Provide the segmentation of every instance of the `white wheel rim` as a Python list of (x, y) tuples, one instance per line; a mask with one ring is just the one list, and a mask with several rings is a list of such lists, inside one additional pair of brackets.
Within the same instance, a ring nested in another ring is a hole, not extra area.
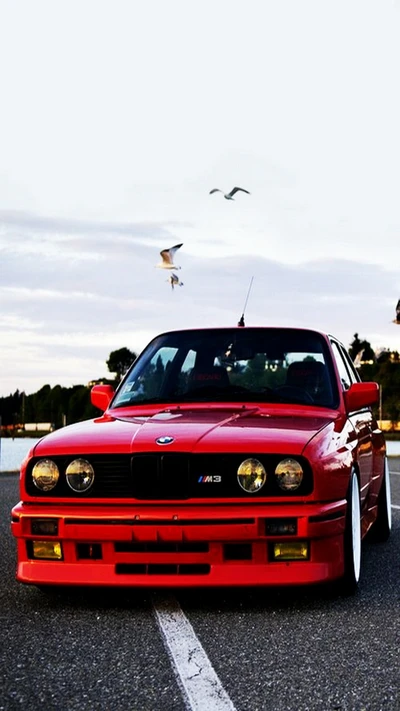
[(352, 480), (351, 503), (351, 518), (352, 540), (353, 568), (355, 581), (358, 582), (360, 576), (361, 558), (361, 525), (360, 502), (358, 482), (355, 474), (353, 474)]
[(392, 525), (392, 520), (391, 497), (391, 492), (390, 477), (388, 461), (386, 457), (385, 462), (385, 472), (383, 485), (386, 489), (386, 497), (387, 515), (388, 527), (390, 532)]

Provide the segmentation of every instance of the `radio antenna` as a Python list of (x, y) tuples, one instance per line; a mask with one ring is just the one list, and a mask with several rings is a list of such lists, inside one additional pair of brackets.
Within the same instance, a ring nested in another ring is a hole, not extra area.
[(245, 327), (245, 325), (244, 316), (247, 305), (248, 300), (252, 285), (254, 277), (255, 276), (252, 276), (245, 301), (242, 315), (238, 323), (238, 327)]

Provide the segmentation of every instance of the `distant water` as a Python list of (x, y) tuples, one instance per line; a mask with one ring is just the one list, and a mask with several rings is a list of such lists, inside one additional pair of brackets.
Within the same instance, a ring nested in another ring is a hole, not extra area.
[(39, 438), (14, 438), (9, 437), (0, 439), (0, 472), (9, 471), (18, 471), (23, 460), (30, 449), (35, 443), (39, 441)]
[[(17, 438), (13, 439), (8, 437), (0, 439), (0, 472), (13, 471), (18, 471), (23, 460), (29, 450), (38, 440), (38, 438)], [(400, 440), (387, 442), (387, 451), (389, 456), (400, 456)]]
[(400, 440), (395, 440), (397, 441), (388, 441), (387, 444), (387, 450), (388, 456), (400, 456)]

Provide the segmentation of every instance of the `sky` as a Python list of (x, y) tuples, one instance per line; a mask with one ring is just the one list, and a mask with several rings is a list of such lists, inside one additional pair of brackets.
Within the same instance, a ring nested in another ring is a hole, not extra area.
[[(19, 391), (34, 393), (45, 384), (70, 386), (110, 375), (106, 365), (110, 352), (125, 346), (137, 354), (158, 333), (179, 328), (236, 325), (247, 298), (246, 325), (311, 327), (333, 334), (348, 346), (356, 333), (375, 347), (400, 350), (400, 328), (392, 322), (400, 292), (400, 42), (400, 1), (392, 0), (188, 0), (0, 0), (0, 397)], [(184, 286), (171, 289), (166, 271), (156, 268), (161, 250), (183, 242), (175, 260)], [(208, 194), (213, 187), (227, 192), (236, 185), (249, 190), (225, 201), (222, 193)]]

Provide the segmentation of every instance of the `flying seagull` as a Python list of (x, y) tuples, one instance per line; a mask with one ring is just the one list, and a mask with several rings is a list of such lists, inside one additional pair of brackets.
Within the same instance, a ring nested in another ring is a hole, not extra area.
[(173, 261), (175, 253), (182, 245), (183, 243), (174, 246), (168, 249), (162, 250), (160, 253), (162, 260), (159, 264), (155, 265), (159, 268), (168, 269), (173, 269), (178, 270), (182, 267), (174, 265)]
[(222, 190), (216, 188), (211, 190), (209, 194), (212, 194), (216, 192), (222, 192), (224, 195), (225, 199), (229, 200), (233, 200), (234, 198), (233, 196), (239, 191), (241, 191), (245, 193), (250, 194), (250, 192), (242, 188), (238, 187), (234, 187), (230, 192), (225, 194)]
[(174, 290), (175, 286), (181, 286), (185, 285), (183, 283), (176, 274), (172, 273), (167, 280), (171, 285), (172, 290)]

